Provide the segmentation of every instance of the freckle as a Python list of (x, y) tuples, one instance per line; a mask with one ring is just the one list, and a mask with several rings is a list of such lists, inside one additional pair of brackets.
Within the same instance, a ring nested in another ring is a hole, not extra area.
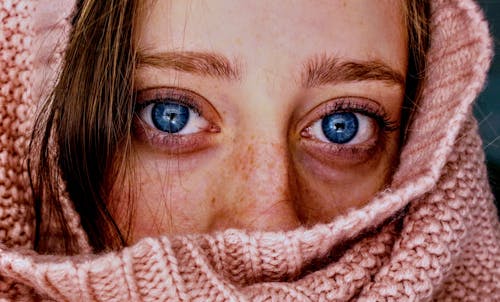
[[(245, 201), (245, 197), (241, 196), (238, 199), (238, 204), (242, 205)], [(237, 207), (234, 209), (235, 214), (241, 212), (241, 207)]]
[(212, 197), (211, 202), (212, 205), (214, 205), (216, 201), (215, 197)]

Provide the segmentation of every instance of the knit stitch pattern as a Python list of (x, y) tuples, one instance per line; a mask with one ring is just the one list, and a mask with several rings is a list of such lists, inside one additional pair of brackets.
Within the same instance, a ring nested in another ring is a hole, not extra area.
[(35, 102), (32, 79), (36, 76), (35, 68), (30, 65), (30, 41), (35, 31), (30, 26), (30, 10), (20, 0), (0, 2), (0, 20), (13, 26), (0, 28), (0, 116), (1, 120), (0, 153), (0, 239), (4, 245), (0, 250), (1, 297), (10, 301), (28, 300), (32, 297), (62, 301), (396, 301), (500, 301), (500, 227), (489, 188), (477, 126), (471, 112), (472, 102), (482, 88), (491, 58), (491, 42), (483, 16), (476, 4), (468, 0), (432, 0), (431, 40), (423, 98), (417, 106), (415, 118), (411, 122), (409, 135), (401, 154), (401, 162), (389, 187), (378, 194), (364, 207), (352, 210), (329, 223), (283, 232), (253, 232), (232, 229), (212, 234), (200, 234), (166, 237), (146, 238), (123, 250), (99, 255), (89, 253), (88, 244), (69, 200), (64, 201), (66, 215), (74, 233), (79, 239), (82, 254), (74, 256), (39, 255), (30, 250), (33, 226), (24, 162), (30, 126), (27, 117), (17, 112), (28, 112)]
[[(30, 48), (32, 41), (32, 28), (29, 20), (33, 7), (27, 1), (4, 1), (0, 6), (0, 18), (1, 22), (0, 37), (0, 241), (3, 245), (30, 248), (32, 244), (33, 214), (30, 198), (25, 159), (31, 125), (28, 116), (32, 99), (29, 91), (32, 59)], [(11, 279), (0, 276), (0, 291), (12, 299), (16, 299), (21, 296), (30, 296), (30, 290), (18, 283), (14, 283)]]

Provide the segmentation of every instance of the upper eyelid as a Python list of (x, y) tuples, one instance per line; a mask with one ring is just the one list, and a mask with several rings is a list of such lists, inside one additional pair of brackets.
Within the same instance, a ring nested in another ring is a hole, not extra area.
[(144, 104), (150, 104), (159, 101), (163, 99), (171, 99), (175, 101), (180, 101), (180, 103), (190, 103), (189, 101), (191, 98), (182, 93), (171, 91), (166, 92), (162, 93), (153, 89), (149, 89), (145, 91), (148, 92), (147, 96), (144, 96), (144, 91), (140, 91), (135, 93), (134, 98), (136, 102), (135, 103), (140, 106)]
[(357, 97), (353, 97), (347, 96), (349, 97), (342, 97), (329, 100), (330, 101), (323, 102), (324, 106), (323, 108), (327, 114), (330, 112), (335, 112), (345, 110), (368, 110), (373, 111), (373, 113), (382, 115), (386, 113), (382, 106), (377, 102), (370, 99), (363, 98)]
[(351, 112), (368, 113), (366, 112), (372, 113), (376, 115), (381, 115), (386, 114), (377, 108), (371, 108), (371, 106), (367, 106), (363, 104), (353, 103), (355, 102), (346, 101), (348, 102), (338, 102), (334, 103), (331, 107), (328, 107), (329, 103), (324, 106), (328, 108), (323, 109), (323, 117), (333, 113), (340, 112)]
[(346, 96), (331, 99), (323, 102), (310, 110), (304, 115), (306, 119), (300, 120), (297, 124), (297, 128), (299, 132), (311, 126), (315, 121), (335, 112), (340, 112), (344, 111), (355, 112), (366, 115), (377, 120), (377, 122), (382, 122), (383, 126), (388, 126), (388, 131), (391, 131), (395, 129), (399, 129), (399, 124), (395, 121), (392, 120), (381, 104), (371, 99), (360, 97)]
[(151, 88), (143, 90), (138, 91), (134, 93), (135, 106), (135, 110), (140, 110), (153, 103), (159, 103), (160, 100), (165, 99), (172, 99), (173, 102), (179, 103), (188, 107), (193, 110), (197, 113), (202, 116), (204, 115), (204, 110), (202, 104), (199, 103), (203, 101), (195, 98), (203, 98), (195, 93), (191, 91), (184, 89), (169, 87), (162, 87), (160, 88)]
[(160, 98), (156, 98), (154, 99), (148, 100), (141, 102), (137, 102), (135, 103), (136, 111), (142, 110), (147, 107), (156, 103), (179, 103), (179, 104), (187, 107), (192, 110), (196, 112), (197, 114), (202, 115), (198, 106), (194, 106), (192, 103), (187, 101), (183, 99), (172, 99), (172, 101), (162, 102)]

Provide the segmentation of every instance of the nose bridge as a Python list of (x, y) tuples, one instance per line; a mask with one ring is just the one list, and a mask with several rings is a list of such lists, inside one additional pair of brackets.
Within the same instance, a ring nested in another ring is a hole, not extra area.
[(245, 191), (255, 199), (258, 198), (262, 200), (267, 198), (276, 200), (290, 198), (288, 179), (290, 167), (287, 135), (288, 127), (287, 114), (278, 93), (268, 86), (274, 86), (270, 84), (271, 80), (267, 81), (266, 72), (255, 73), (262, 76), (254, 79), (255, 85), (249, 88), (247, 96), (250, 100), (245, 108), (246, 115), (240, 120), (239, 130), (242, 135), (234, 149), (239, 158), (238, 165), (245, 180), (246, 187)]
[(252, 73), (253, 77), (245, 92), (241, 109), (245, 112), (235, 124), (231, 145), (232, 149), (228, 155), (227, 161), (231, 163), (234, 168), (227, 174), (222, 185), (225, 189), (224, 203), (217, 214), (212, 226), (218, 229), (235, 227), (237, 228), (265, 230), (283, 230), (297, 227), (299, 223), (293, 192), (293, 165), (290, 159), (288, 144), (289, 117), (291, 113), (286, 102), (281, 102), (285, 96), (279, 88), (266, 78), (265, 73)]
[(293, 170), (290, 162), (286, 136), (280, 133), (275, 130), (266, 129), (257, 131), (245, 141), (242, 148), (235, 148), (242, 151), (238, 156), (236, 172), (234, 176), (241, 178), (236, 192), (238, 203), (232, 205), (237, 208), (231, 211), (236, 217), (231, 218), (237, 223), (236, 227), (251, 229), (268, 230), (279, 230), (288, 229), (298, 226), (299, 222), (295, 210), (295, 203), (290, 184), (291, 174)]

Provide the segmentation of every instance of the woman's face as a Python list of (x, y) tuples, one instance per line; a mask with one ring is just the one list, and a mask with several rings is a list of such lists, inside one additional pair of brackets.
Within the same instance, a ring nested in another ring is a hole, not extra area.
[[(132, 173), (126, 177), (133, 188), (124, 188), (122, 182), (113, 189), (110, 208), (122, 229), (131, 226), (130, 242), (149, 235), (207, 232), (229, 228), (281, 230), (328, 221), (352, 207), (360, 207), (388, 182), (398, 154), (399, 127), (407, 63), (407, 40), (402, 1), (247, 1), (219, 0), (167, 1), (147, 1), (139, 13), (137, 30), (134, 42), (140, 54), (135, 74), (136, 108), (133, 142)], [(129, 191), (134, 192), (132, 209), (125, 206)], [(131, 222), (127, 219), (129, 211), (133, 211)]]

